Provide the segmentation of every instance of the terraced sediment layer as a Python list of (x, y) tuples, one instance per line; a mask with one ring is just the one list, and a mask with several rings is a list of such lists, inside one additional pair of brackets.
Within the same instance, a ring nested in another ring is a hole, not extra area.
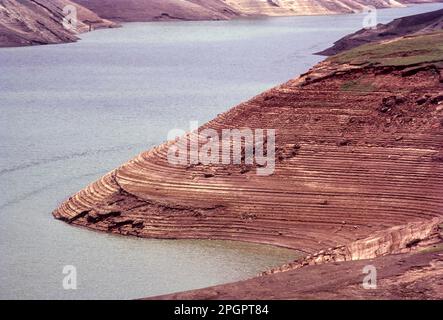
[[(443, 32), (430, 35), (402, 39), (383, 44), (361, 47), (330, 58), (300, 77), (268, 91), (222, 114), (202, 127), (220, 131), (225, 128), (276, 129), (276, 166), (274, 174), (262, 177), (256, 174), (256, 165), (171, 165), (166, 158), (171, 141), (141, 154), (70, 198), (54, 211), (54, 216), (71, 224), (108, 232), (151, 238), (185, 238), (230, 239), (279, 245), (313, 253), (324, 249), (350, 245), (354, 242), (408, 223), (426, 223), (442, 218), (443, 208), (443, 70)], [(394, 242), (406, 246), (400, 235)]]
[[(367, 237), (353, 241), (347, 244), (322, 249), (301, 259), (267, 271), (258, 277), (243, 281), (201, 289), (155, 297), (150, 299), (365, 299), (443, 299), (443, 217), (441, 203), (435, 202), (436, 217), (429, 219), (425, 217), (430, 208), (422, 208), (423, 217), (411, 223), (416, 217), (410, 216), (406, 210), (396, 214), (404, 218), (404, 223), (374, 232)], [(442, 39), (440, 34), (397, 40), (383, 45), (367, 45), (332, 58), (309, 74), (308, 82), (314, 83), (339, 78), (347, 74), (362, 71), (358, 69), (374, 70), (379, 81), (387, 81), (386, 75), (395, 77), (390, 79), (398, 84), (403, 82), (396, 78), (415, 80), (411, 76), (436, 76), (434, 89), (437, 96), (431, 100), (433, 88), (421, 98), (417, 99), (415, 107), (404, 103), (417, 93), (409, 86), (392, 91), (396, 96), (384, 97), (378, 111), (388, 116), (384, 122), (387, 126), (381, 131), (388, 133), (395, 127), (403, 132), (408, 126), (419, 119), (414, 116), (408, 116), (406, 110), (410, 107), (424, 116), (419, 122), (431, 124), (436, 119), (440, 121), (429, 127), (430, 138), (436, 138), (434, 153), (430, 160), (439, 163), (431, 171), (439, 167), (433, 176), (439, 180), (436, 185), (441, 187), (441, 174), (442, 150), (441, 129), (443, 125), (441, 95), (443, 81), (441, 64), (442, 52)], [(352, 91), (359, 96), (375, 90), (374, 82), (364, 82), (354, 79), (341, 85), (341, 90)], [(379, 186), (388, 189), (396, 189), (400, 185), (394, 181), (400, 176), (396, 173), (394, 177), (385, 176), (385, 182), (379, 181)], [(369, 267), (376, 275), (375, 287), (368, 289), (363, 286)], [(416, 158), (416, 172), (408, 176), (412, 183), (419, 178), (425, 159)], [(403, 159), (389, 155), (388, 158), (398, 163), (396, 167), (406, 169)], [(379, 162), (379, 170), (374, 171), (374, 180), (379, 180), (379, 171), (386, 167), (386, 163)], [(430, 150), (420, 143), (414, 147), (399, 146), (416, 151), (424, 148)], [(429, 198), (416, 199), (417, 203), (427, 206)], [(385, 141), (384, 149), (399, 148)], [(420, 130), (416, 134), (417, 139), (422, 139), (424, 132)], [(403, 133), (394, 140), (401, 142), (404, 138)], [(363, 126), (369, 122), (361, 119), (357, 122)], [(416, 197), (425, 190), (417, 188)], [(433, 113), (433, 108), (428, 102), (435, 105), (437, 114)], [(351, 140), (341, 140), (345, 146)], [(379, 134), (379, 138), (386, 139), (384, 134)], [(430, 178), (428, 187), (434, 185)], [(435, 189), (441, 198), (441, 190)], [(388, 221), (387, 216), (379, 218)], [(387, 85), (390, 91), (393, 85)], [(422, 86), (417, 81), (417, 88)], [(374, 212), (365, 213), (372, 216)], [(343, 67), (337, 68), (337, 63)], [(350, 166), (352, 172), (355, 166)]]

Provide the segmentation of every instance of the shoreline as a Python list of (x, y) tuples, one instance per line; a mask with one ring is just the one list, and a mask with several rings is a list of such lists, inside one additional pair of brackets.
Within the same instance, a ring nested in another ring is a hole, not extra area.
[[(413, 42), (415, 48), (440, 40), (441, 33), (411, 37), (379, 45), (364, 47), (374, 62), (363, 64), (357, 61), (363, 49), (358, 48), (327, 59), (302, 76), (263, 93), (221, 114), (201, 127), (219, 130), (226, 126), (255, 127), (269, 126), (275, 123), (280, 131), (276, 172), (274, 176), (256, 177), (253, 168), (208, 166), (174, 167), (167, 162), (166, 155), (170, 142), (153, 148), (120, 167), (75, 195), (53, 212), (54, 217), (69, 223), (107, 232), (150, 238), (182, 239), (186, 238), (235, 240), (282, 245), (310, 253), (307, 264), (323, 265), (326, 260), (345, 264), (349, 260), (377, 258), (396, 253), (410, 253), (417, 249), (433, 247), (439, 238), (437, 228), (441, 223), (441, 199), (440, 182), (443, 177), (443, 168), (440, 164), (438, 144), (440, 101), (439, 88), (443, 75), (439, 62), (421, 61), (425, 54), (417, 50), (417, 63), (410, 63), (410, 56), (402, 57), (403, 43)], [(392, 65), (388, 57), (378, 56), (377, 46), (393, 47), (398, 57)], [(317, 105), (319, 100), (324, 102), (313, 112), (310, 105)], [(427, 109), (417, 109), (417, 103), (425, 104)], [(307, 137), (303, 127), (311, 128)], [(395, 106), (405, 104), (401, 112)], [(401, 97), (396, 93), (400, 87), (403, 93)], [(335, 123), (342, 116), (346, 121)], [(377, 241), (369, 236), (378, 235)], [(370, 127), (362, 131), (361, 125)], [(380, 251), (387, 246), (388, 252)]]
[[(219, 115), (201, 127), (219, 131), (226, 127), (276, 128), (278, 132), (275, 176), (261, 177), (255, 175), (258, 164), (221, 166), (198, 164), (184, 167), (174, 167), (165, 159), (170, 143), (155, 147), (124, 164), (70, 198), (54, 211), (55, 218), (89, 230), (140, 238), (215, 240), (220, 239), (294, 248), (304, 247), (306, 254), (303, 258), (263, 272), (261, 276), (240, 282), (165, 296), (174, 299), (193, 298), (216, 299), (249, 297), (254, 299), (271, 298), (319, 298), (362, 297), (371, 299), (383, 297), (392, 298), (418, 297), (428, 299), (443, 293), (441, 285), (443, 248), (442, 191), (442, 151), (443, 56), (439, 44), (442, 40), (441, 32), (403, 37), (387, 43), (367, 45), (330, 57), (298, 77), (264, 92)], [(362, 293), (359, 287), (362, 266), (369, 263), (382, 267), (381, 282), (386, 292)], [(337, 279), (352, 288), (336, 282), (324, 291), (324, 273), (338, 274)], [(319, 283), (313, 287), (306, 283), (295, 290), (284, 283), (297, 284), (305, 278)], [(397, 292), (398, 285), (407, 289), (407, 294)], [(354, 274), (352, 279), (343, 274), (344, 270)], [(424, 286), (430, 293), (421, 293)], [(329, 293), (331, 289), (337, 291), (337, 295)]]
[[(364, 14), (364, 11), (356, 11), (347, 13), (339, 12), (304, 14), (272, 15), (242, 15), (220, 19), (222, 18), (205, 19), (207, 18), (197, 19), (193, 18), (187, 19), (186, 18), (180, 19), (152, 19), (132, 21), (123, 19), (103, 19), (97, 15), (94, 19), (98, 19), (90, 31), (86, 27), (82, 26), (78, 32), (72, 32), (64, 29), (60, 24), (58, 33), (65, 33), (64, 37), (65, 37), (69, 40), (58, 40), (54, 42), (38, 42), (9, 45), (3, 46), (0, 42), (0, 48), (13, 48), (31, 46), (72, 43), (82, 40), (78, 36), (86, 33), (93, 32), (97, 30), (119, 28), (128, 23), (145, 23), (168, 22), (197, 22), (220, 21), (236, 21), (263, 20), (277, 18), (304, 17), (339, 16)], [(391, 7), (384, 7), (376, 10), (384, 10), (405, 8), (422, 5), (441, 3), (439, 0), (434, 2), (403, 3), (403, 6), (399, 7), (395, 6)], [(80, 6), (81, 13), (87, 17), (96, 13)], [(87, 20), (89, 19), (80, 17), (79, 19), (79, 23), (83, 24), (83, 20), (89, 21)], [(6, 33), (3, 37), (7, 37)]]

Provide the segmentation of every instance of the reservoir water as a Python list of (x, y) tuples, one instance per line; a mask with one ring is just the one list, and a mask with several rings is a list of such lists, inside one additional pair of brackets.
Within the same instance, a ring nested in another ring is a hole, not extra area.
[[(297, 252), (268, 246), (222, 241), (171, 241), (140, 239), (109, 235), (73, 227), (53, 219), (51, 211), (67, 197), (142, 151), (164, 141), (169, 130), (176, 128), (187, 129), (190, 121), (204, 122), (235, 105), (269, 88), (296, 76), (324, 58), (313, 54), (329, 46), (341, 37), (362, 27), (363, 14), (352, 15), (274, 18), (236, 21), (132, 23), (117, 29), (101, 30), (81, 35), (81, 41), (71, 44), (18, 48), (0, 49), (0, 298), (61, 299), (130, 299), (203, 287), (248, 278), (267, 268), (297, 258)], [(441, 8), (443, 4), (428, 4), (413, 7), (378, 11), (378, 22), (388, 22), (394, 18)], [(63, 290), (63, 268), (67, 264), (77, 268), (78, 290)]]

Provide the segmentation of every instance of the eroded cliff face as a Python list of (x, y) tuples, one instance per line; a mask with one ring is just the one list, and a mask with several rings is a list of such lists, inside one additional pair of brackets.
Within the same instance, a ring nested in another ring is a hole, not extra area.
[(354, 241), (349, 244), (326, 249), (307, 256), (300, 260), (289, 263), (263, 272), (262, 275), (267, 275), (301, 268), (308, 265), (317, 265), (340, 262), (372, 259), (393, 254), (404, 254), (430, 248), (434, 246), (440, 246), (443, 241), (443, 218), (435, 218), (430, 221), (425, 221), (410, 223), (381, 230), (366, 238)]
[[(76, 34), (98, 28), (113, 27), (117, 26), (115, 23), (101, 18), (91, 11), (68, 0), (27, 0), (23, 1), (7, 0), (0, 0), (0, 47), (21, 46), (43, 44), (53, 44), (58, 43), (73, 42), (78, 39)], [(63, 18), (63, 8), (68, 5), (73, 5), (77, 8), (78, 20), (76, 31), (71, 31), (64, 28), (62, 24)]]
[[(436, 218), (430, 221), (425, 221), (398, 226), (381, 231), (365, 239), (358, 240), (346, 246), (323, 250), (294, 262), (268, 271), (257, 277), (243, 281), (206, 288), (154, 297), (149, 299), (181, 300), (194, 299), (244, 299), (249, 300), (274, 299), (421, 299), (443, 300), (443, 229), (442, 218)], [(372, 270), (373, 280), (369, 289), (364, 284), (368, 270)]]
[[(326, 249), (349, 245), (379, 232), (409, 223), (425, 223), (441, 217), (443, 212), (443, 110), (442, 69), (443, 53), (439, 44), (443, 42), (443, 33), (403, 39), (385, 44), (356, 49), (329, 59), (302, 76), (264, 93), (222, 114), (201, 128), (211, 128), (218, 132), (226, 128), (276, 129), (276, 171), (270, 176), (256, 175), (256, 165), (172, 165), (167, 156), (171, 141), (140, 155), (73, 196), (53, 212), (55, 217), (73, 224), (103, 231), (152, 238), (192, 238), (231, 239), (273, 244), (313, 253)], [(381, 240), (379, 248), (359, 246), (349, 254), (365, 257), (381, 248)]]
[[(196, 300), (216, 299), (225, 300), (262, 300), (283, 299), (287, 300), (298, 299), (396, 299), (426, 299), (439, 300), (443, 299), (443, 246), (413, 253), (390, 255), (368, 260), (358, 260), (315, 265), (310, 265), (294, 270), (258, 277), (243, 281), (190, 291), (170, 294), (151, 298), (157, 300), (161, 299)], [(365, 289), (363, 282), (367, 274), (362, 271), (369, 265), (376, 269), (376, 288), (370, 289)]]

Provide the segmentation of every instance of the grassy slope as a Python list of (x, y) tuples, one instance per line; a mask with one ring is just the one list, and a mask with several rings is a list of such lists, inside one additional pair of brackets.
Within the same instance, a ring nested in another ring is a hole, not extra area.
[(329, 58), (329, 61), (342, 64), (363, 65), (398, 66), (409, 66), (429, 62), (443, 61), (443, 31), (435, 33), (419, 36), (401, 38), (396, 40), (379, 44), (366, 44)]

